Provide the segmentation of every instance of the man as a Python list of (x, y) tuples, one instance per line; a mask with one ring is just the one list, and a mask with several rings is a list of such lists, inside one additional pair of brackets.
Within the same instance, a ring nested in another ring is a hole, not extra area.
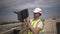
[(44, 31), (43, 26), (43, 24), (39, 17), (40, 17), (42, 12), (40, 11), (43, 11), (39, 8), (35, 8), (33, 12), (34, 13), (33, 17), (34, 15), (34, 19), (30, 22), (30, 18), (28, 17), (27, 16), (26, 20), (28, 24), (29, 29), (28, 30), (28, 34), (44, 34), (42, 32)]

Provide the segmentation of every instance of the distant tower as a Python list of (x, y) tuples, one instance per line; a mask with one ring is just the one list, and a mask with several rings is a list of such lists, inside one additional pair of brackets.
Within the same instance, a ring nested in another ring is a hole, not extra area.
[(18, 18), (18, 19), (20, 22), (24, 22), (24, 20), (27, 16), (28, 18), (29, 13), (28, 15), (28, 9), (23, 9), (25, 10), (22, 10), (18, 12), (13, 12), (17, 14)]

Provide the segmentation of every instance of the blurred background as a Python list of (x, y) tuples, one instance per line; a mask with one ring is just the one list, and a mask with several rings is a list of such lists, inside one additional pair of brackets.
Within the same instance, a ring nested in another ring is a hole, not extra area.
[[(59, 34), (60, 31), (59, 26), (60, 26), (60, 0), (0, 0), (0, 32), (8, 30), (9, 28), (7, 28), (8, 27), (12, 28), (13, 27), (17, 26), (17, 25), (20, 25), (20, 24), (18, 24), (20, 22), (18, 20), (17, 14), (14, 13), (15, 10), (17, 12), (23, 10), (23, 9), (28, 9), (29, 15), (31, 19), (33, 18), (33, 10), (34, 10), (34, 8), (38, 7), (42, 9), (42, 14), (41, 17), (40, 17), (44, 22), (45, 23), (45, 28), (44, 28), (45, 29), (45, 34)], [(9, 24), (10, 22), (11, 24)], [(5, 26), (4, 24), (6, 24)], [(8, 25), (10, 25), (8, 26)], [(11, 27), (11, 26), (13, 26)], [(8, 23), (8, 24), (7, 24)], [(58, 23), (58, 24), (57, 23)], [(17, 25), (16, 24), (17, 24)], [(5, 28), (6, 27), (6, 28)], [(58, 31), (59, 30), (59, 31)]]

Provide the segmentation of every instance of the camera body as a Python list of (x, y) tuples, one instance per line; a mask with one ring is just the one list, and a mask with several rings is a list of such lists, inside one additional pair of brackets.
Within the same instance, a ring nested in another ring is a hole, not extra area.
[(18, 18), (18, 19), (20, 22), (24, 22), (24, 19), (29, 16), (28, 11), (28, 9), (23, 9), (25, 10), (22, 10), (18, 12), (13, 12), (17, 14)]

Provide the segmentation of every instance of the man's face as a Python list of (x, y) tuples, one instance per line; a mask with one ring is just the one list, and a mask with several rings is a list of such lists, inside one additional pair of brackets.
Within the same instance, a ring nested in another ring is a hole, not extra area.
[(40, 15), (40, 13), (34, 13), (34, 18), (41, 16)]

